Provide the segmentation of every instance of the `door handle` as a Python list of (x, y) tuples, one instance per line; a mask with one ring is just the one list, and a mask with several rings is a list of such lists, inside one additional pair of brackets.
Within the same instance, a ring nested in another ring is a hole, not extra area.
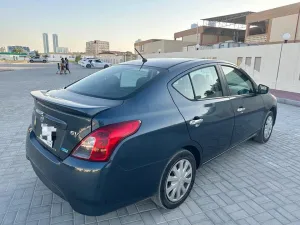
[(244, 107), (240, 107), (236, 110), (239, 112), (242, 112), (246, 109)]
[(199, 127), (200, 125), (203, 121), (204, 120), (198, 117), (196, 117), (188, 123), (192, 126)]

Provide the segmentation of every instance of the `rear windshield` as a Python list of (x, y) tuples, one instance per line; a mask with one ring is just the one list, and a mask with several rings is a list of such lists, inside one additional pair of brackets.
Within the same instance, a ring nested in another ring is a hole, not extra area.
[(126, 65), (119, 65), (117, 66), (113, 66), (90, 75), (79, 81), (71, 85), (66, 88), (67, 90), (75, 92), (79, 94), (102, 98), (115, 99), (124, 99), (131, 94), (143, 86), (162, 72), (159, 68), (147, 67), (143, 66), (140, 70), (140, 66)]

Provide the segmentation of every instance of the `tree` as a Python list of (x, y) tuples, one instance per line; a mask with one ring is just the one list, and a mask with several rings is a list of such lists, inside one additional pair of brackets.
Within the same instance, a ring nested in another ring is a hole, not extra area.
[(75, 62), (77, 62), (81, 59), (81, 55), (77, 55), (75, 58)]
[(24, 48), (19, 47), (15, 47), (17, 48), (14, 48), (12, 52), (15, 53), (20, 54), (21, 52), (22, 54), (24, 50), (22, 49)]
[(35, 56), (38, 56), (39, 58), (40, 55), (38, 51), (39, 50), (35, 50)]

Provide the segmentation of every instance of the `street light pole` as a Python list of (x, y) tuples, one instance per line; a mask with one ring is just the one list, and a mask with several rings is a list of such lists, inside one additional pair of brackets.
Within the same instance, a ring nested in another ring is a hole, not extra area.
[(275, 89), (277, 89), (277, 85), (279, 74), (280, 66), (281, 62), (281, 58), (283, 46), (286, 42), (287, 43), (291, 36), (289, 33), (284, 33), (282, 37), (284, 41), (281, 45), (279, 59), (277, 71), (275, 86)]

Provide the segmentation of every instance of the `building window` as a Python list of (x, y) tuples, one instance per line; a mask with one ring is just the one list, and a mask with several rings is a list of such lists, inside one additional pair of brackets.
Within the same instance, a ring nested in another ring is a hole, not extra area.
[(251, 65), (251, 57), (246, 57), (245, 64), (250, 67)]
[(254, 68), (254, 70), (258, 71), (259, 72), (260, 72), (261, 64), (261, 57), (255, 57)]
[(243, 57), (238, 57), (237, 60), (237, 66), (240, 66), (243, 60)]

